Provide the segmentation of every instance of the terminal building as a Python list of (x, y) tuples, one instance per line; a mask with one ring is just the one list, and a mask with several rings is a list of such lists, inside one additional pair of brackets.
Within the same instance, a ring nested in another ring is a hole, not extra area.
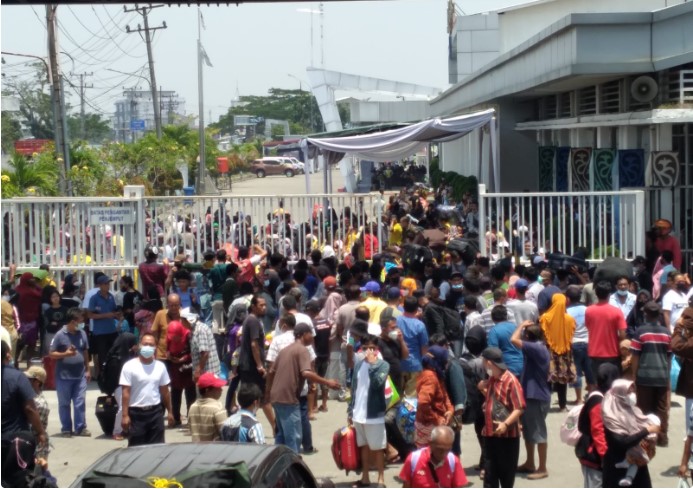
[[(658, 217), (671, 220), (688, 264), (693, 256), (693, 34), (693, 2), (658, 0), (540, 0), (481, 14), (456, 16), (450, 8), (449, 76), (452, 86), (430, 102), (432, 117), (446, 117), (494, 107), (497, 113), (500, 186), (493, 190), (505, 192), (542, 191), (607, 191), (631, 188), (646, 189), (645, 228)], [(441, 169), (477, 176), (480, 182), (493, 186), (488, 134), (480, 133), (441, 145)]]

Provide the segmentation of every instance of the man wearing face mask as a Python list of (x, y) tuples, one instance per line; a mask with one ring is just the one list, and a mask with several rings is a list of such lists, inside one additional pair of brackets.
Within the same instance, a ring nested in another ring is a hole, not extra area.
[(628, 277), (622, 276), (617, 279), (616, 286), (616, 290), (610, 297), (609, 304), (620, 309), (624, 316), (624, 319), (628, 317), (636, 302), (636, 295), (630, 292), (629, 289), (630, 283)]
[(378, 346), (383, 358), (390, 365), (389, 375), (398, 392), (404, 393), (404, 383), (402, 379), (401, 360), (409, 358), (409, 351), (402, 333), (397, 327), (397, 319), (392, 308), (388, 306), (381, 314), (380, 324), (381, 326), (381, 334), (378, 340)]
[[(86, 411), (85, 407), (87, 383), (91, 380), (89, 365), (88, 340), (84, 328), (85, 312), (77, 308), (71, 308), (67, 313), (67, 324), (59, 331), (55, 335), (51, 343), (49, 356), (57, 361), (55, 372), (56, 390), (58, 398), (61, 427), (61, 433), (62, 437), (81, 436), (92, 436), (86, 426)], [(74, 410), (74, 432), (71, 412), (71, 404)]]
[(159, 443), (165, 443), (165, 434), (162, 407), (162, 403), (168, 413), (168, 425), (173, 426), (175, 422), (172, 412), (171, 398), (169, 391), (170, 378), (164, 363), (154, 358), (156, 347), (156, 340), (153, 334), (145, 333), (140, 337), (139, 356), (125, 363), (122, 369), (120, 377), (120, 384), (122, 388), (122, 427), (124, 433), (129, 433), (128, 446), (134, 446)]

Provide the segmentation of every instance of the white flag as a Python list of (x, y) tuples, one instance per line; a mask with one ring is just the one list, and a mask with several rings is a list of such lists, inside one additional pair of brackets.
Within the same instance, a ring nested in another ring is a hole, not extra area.
[(204, 48), (200, 42), (200, 53), (204, 61), (209, 67), (213, 67), (213, 66)]

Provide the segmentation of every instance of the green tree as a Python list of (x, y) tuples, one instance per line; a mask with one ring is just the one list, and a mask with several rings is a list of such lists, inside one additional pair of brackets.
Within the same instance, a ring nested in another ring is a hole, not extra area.
[(21, 155), (15, 153), (9, 162), (10, 168), (2, 170), (2, 185), (0, 190), (2, 198), (9, 198), (23, 196), (58, 196), (59, 168), (59, 162), (51, 150), (40, 154), (31, 160)]
[(104, 120), (100, 114), (89, 113), (85, 114), (84, 133), (82, 135), (81, 124), (81, 115), (69, 116), (67, 120), (70, 140), (74, 141), (79, 140), (87, 141), (92, 144), (100, 144), (107, 140), (111, 139), (112, 132), (108, 121)]
[(4, 92), (18, 98), (20, 102), (20, 114), (26, 119), (32, 136), (39, 139), (54, 139), (53, 114), (49, 84), (45, 65), (39, 61), (30, 65), (36, 70), (34, 76), (28, 80), (21, 80), (17, 78), (9, 77), (3, 80)]
[(3, 152), (10, 153), (14, 150), (14, 142), (21, 138), (21, 124), (8, 112), (2, 112), (1, 116), (2, 118), (2, 122), (0, 131), (2, 135), (1, 142)]
[[(224, 133), (235, 133), (234, 115), (251, 115), (268, 119), (276, 119), (289, 121), (292, 133), (308, 134), (319, 131), (322, 126), (322, 120), (316, 100), (309, 91), (301, 90), (289, 90), (277, 88), (270, 88), (267, 96), (241, 96), (239, 106), (232, 108), (215, 123), (210, 126)], [(257, 126), (257, 133), (264, 131), (264, 123)]]

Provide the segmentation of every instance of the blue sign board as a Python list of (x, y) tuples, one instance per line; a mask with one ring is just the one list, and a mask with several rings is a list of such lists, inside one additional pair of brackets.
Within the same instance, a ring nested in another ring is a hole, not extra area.
[(131, 120), (130, 125), (130, 129), (133, 131), (141, 131), (145, 130), (145, 120)]

